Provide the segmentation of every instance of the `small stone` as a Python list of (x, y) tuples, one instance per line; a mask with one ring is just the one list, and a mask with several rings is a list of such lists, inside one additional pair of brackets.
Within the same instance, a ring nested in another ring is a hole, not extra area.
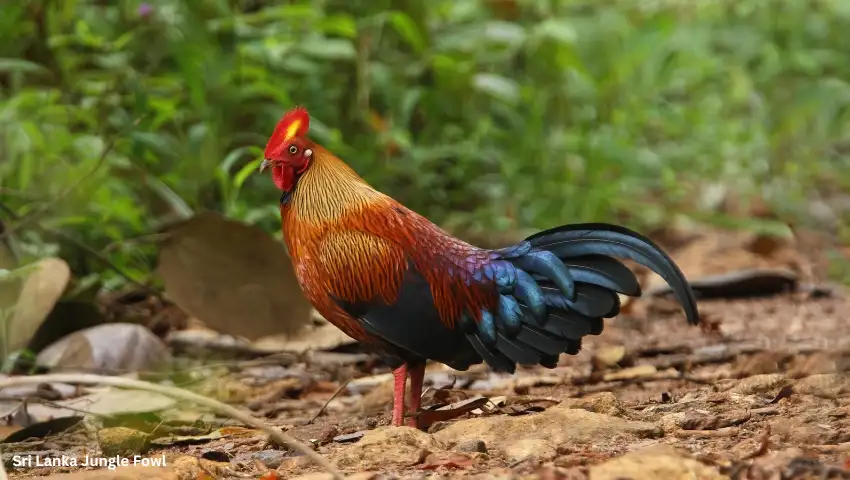
[(140, 431), (124, 427), (114, 427), (101, 430), (97, 433), (98, 442), (102, 452), (105, 457), (119, 456), (124, 457), (131, 457), (142, 453), (148, 447), (148, 435)]
[(816, 478), (831, 478), (827, 473), (826, 465), (817, 460), (807, 456), (802, 449), (796, 447), (778, 451), (772, 451), (763, 456), (757, 457), (753, 460), (753, 464), (748, 469), (751, 478), (765, 479), (770, 478), (781, 478), (783, 472), (793, 472), (793, 476), (786, 476), (785, 478), (803, 479)]
[(792, 359), (788, 368), (788, 375), (792, 378), (800, 378), (812, 375), (834, 373), (839, 370), (840, 357), (832, 352), (818, 352), (811, 355), (803, 356), (797, 356)]
[(680, 429), (687, 419), (689, 414), (685, 412), (676, 412), (664, 415), (663, 415), (658, 422), (659, 426), (666, 432), (674, 431)]
[(487, 448), (485, 442), (479, 439), (475, 440), (466, 440), (459, 443), (454, 447), (455, 451), (460, 452), (474, 452), (487, 453)]
[(741, 380), (729, 390), (733, 393), (744, 395), (751, 395), (761, 393), (771, 393), (773, 394), (790, 383), (786, 376), (781, 374), (764, 374), (747, 377)]
[(720, 415), (707, 415), (699, 413), (695, 413), (687, 414), (679, 423), (682, 429), (687, 430), (714, 430), (728, 427), (738, 425), (745, 422), (750, 419), (750, 414), (744, 410), (732, 410)]
[(589, 480), (619, 480), (623, 479), (636, 480), (681, 479), (720, 480), (729, 478), (720, 474), (718, 470), (703, 464), (684, 453), (668, 445), (657, 444), (649, 447), (643, 448), (598, 465), (591, 466), (589, 470)]
[(424, 457), (423, 452), (434, 452), (439, 450), (439, 446), (430, 435), (417, 429), (405, 426), (399, 427), (382, 427), (365, 433), (360, 441), (340, 451), (334, 458), (336, 464), (339, 468), (382, 469), (387, 468), (387, 465), (412, 465), (418, 463)]
[[(293, 478), (292, 480), (332, 480), (335, 478), (332, 474), (324, 472), (317, 472), (306, 474)], [(378, 477), (378, 473), (374, 472), (360, 472), (345, 476), (346, 480), (372, 480)]]
[(826, 428), (820, 425), (807, 423), (799, 419), (787, 418), (778, 418), (770, 423), (771, 431), (787, 442), (792, 444), (811, 445), (830, 444), (836, 441), (839, 432), (835, 430)]
[(794, 386), (794, 390), (799, 393), (811, 395), (823, 398), (833, 399), (838, 397), (849, 390), (848, 383), (850, 379), (847, 375), (839, 374), (816, 374), (800, 379)]
[[(499, 451), (511, 462), (521, 461), (531, 457), (541, 460), (552, 458), (563, 444), (596, 444), (609, 441), (634, 441), (638, 439), (657, 438), (663, 436), (663, 431), (652, 423), (632, 421), (614, 416), (591, 412), (577, 406), (575, 400), (568, 400), (549, 408), (543, 412), (519, 416), (496, 416), (475, 418), (456, 421), (434, 434), (434, 439), (445, 445), (455, 445), (467, 440), (481, 440), (485, 442), (489, 451)], [(612, 405), (613, 394), (598, 395), (596, 400), (608, 399), (608, 410)], [(589, 407), (595, 405), (591, 400)]]
[(582, 398), (565, 400), (571, 408), (580, 408), (595, 413), (599, 413), (619, 417), (626, 417), (626, 412), (614, 394), (610, 392), (602, 392), (595, 395)]
[(557, 449), (551, 443), (544, 439), (534, 438), (520, 439), (507, 445), (502, 449), (505, 456), (513, 462), (515, 462), (533, 459), (538, 462), (546, 462), (556, 457), (557, 453)]
[(781, 371), (781, 367), (789, 355), (782, 352), (767, 351), (769, 352), (760, 352), (756, 354), (748, 356), (742, 356), (736, 359), (731, 367), (732, 371), (731, 376), (738, 378), (746, 377), (760, 374), (774, 374)]
[(244, 463), (252, 462), (257, 460), (270, 469), (277, 469), (283, 462), (285, 460), (292, 458), (292, 455), (287, 452), (275, 450), (264, 450), (255, 452), (238, 454), (235, 459), (237, 462)]
[(618, 344), (617, 346), (605, 347), (600, 348), (594, 352), (592, 359), (593, 365), (597, 370), (600, 370), (615, 367), (626, 357), (626, 347)]

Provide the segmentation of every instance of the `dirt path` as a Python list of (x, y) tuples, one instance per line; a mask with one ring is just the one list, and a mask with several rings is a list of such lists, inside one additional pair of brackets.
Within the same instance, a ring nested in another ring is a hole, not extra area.
[[(386, 478), (458, 477), (479, 478), (567, 478), (571, 479), (662, 478), (806, 479), (811, 478), (850, 478), (850, 383), (845, 373), (850, 362), (850, 339), (845, 313), (850, 311), (850, 301), (839, 295), (811, 298), (796, 294), (762, 299), (704, 301), (701, 309), (712, 329), (689, 328), (679, 313), (664, 314), (664, 305), (653, 307), (651, 322), (624, 317), (611, 322), (601, 336), (589, 339), (580, 355), (563, 358), (559, 369), (524, 369), (514, 376), (499, 376), (480, 369), (459, 374), (435, 365), (428, 371), (424, 406), (453, 405), (439, 413), (427, 412), (428, 432), (388, 428), (390, 389), (386, 373), (359, 378), (329, 404), (327, 412), (310, 425), (307, 421), (341, 384), (334, 379), (351, 373), (352, 365), (339, 364), (247, 367), (216, 381), (241, 387), (241, 402), (302, 440), (312, 442), (320, 453), (333, 459), (347, 473), (378, 472)], [(136, 469), (130, 478), (178, 478), (256, 478), (273, 470), (277, 478), (324, 478), (302, 458), (267, 444), (255, 431), (221, 428), (221, 437), (152, 448), (146, 455), (167, 457), (167, 469)], [(13, 476), (55, 475), (64, 470), (79, 478), (94, 478), (77, 468), (15, 469)], [(462, 401), (476, 408), (463, 414)], [(372, 474), (363, 473), (356, 478), (373, 478)], [(340, 359), (360, 357), (340, 354)]]
[[(191, 388), (247, 408), (316, 448), (354, 478), (517, 478), (614, 480), (619, 479), (821, 479), (850, 477), (850, 294), (820, 290), (734, 300), (700, 300), (703, 328), (687, 327), (678, 305), (663, 299), (644, 299), (627, 306), (622, 316), (608, 322), (602, 336), (586, 338), (579, 356), (562, 356), (558, 369), (522, 368), (514, 376), (493, 374), (482, 367), (459, 373), (438, 365), (429, 366), (420, 422), (427, 424), (425, 431), (388, 427), (392, 387), (389, 371), (361, 353), (320, 353), (295, 362), (271, 363), (237, 361), (209, 371)], [(65, 478), (156, 478), (189, 479), (224, 478), (324, 478), (315, 467), (289, 450), (268, 444), (262, 434), (206, 416), (203, 424), (160, 418), (146, 437), (145, 456), (165, 458), (168, 467), (123, 470), (127, 476), (117, 477), (109, 471), (88, 472), (80, 467), (17, 468), (10, 472), (14, 478), (66, 474)], [(734, 249), (715, 240), (679, 257), (689, 278), (729, 270), (733, 263), (740, 269), (779, 265), (799, 270), (799, 260), (775, 248)], [(9, 468), (8, 456), (63, 451), (81, 455), (103, 449), (103, 430), (94, 436), (79, 428), (19, 444), (7, 444), (3, 451)], [(200, 414), (183, 405), (183, 419), (196, 419)], [(724, 251), (726, 260), (704, 253), (712, 248)], [(310, 421), (327, 401), (325, 413)], [(171, 428), (163, 435), (161, 425)]]

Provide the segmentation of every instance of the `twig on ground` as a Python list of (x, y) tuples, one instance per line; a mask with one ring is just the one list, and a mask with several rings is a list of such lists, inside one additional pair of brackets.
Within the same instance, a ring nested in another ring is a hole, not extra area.
[(290, 447), (300, 452), (319, 466), (333, 475), (335, 479), (343, 480), (344, 476), (327, 460), (309, 447), (286, 434), (269, 426), (260, 420), (234, 407), (212, 399), (182, 389), (160, 385), (138, 380), (89, 374), (47, 374), (43, 375), (23, 376), (0, 379), (0, 388), (13, 386), (49, 383), (72, 383), (97, 384), (120, 388), (134, 389), (152, 392), (205, 406), (223, 415), (227, 415), (253, 427), (260, 429), (281, 445)]
[(754, 451), (741, 459), (742, 461), (749, 460), (766, 455), (770, 448), (770, 441), (771, 429), (768, 424), (766, 428), (760, 437), (759, 447)]
[(347, 386), (351, 380), (350, 378), (345, 380), (342, 384), (334, 393), (323, 405), (311, 419), (306, 424), (312, 424), (324, 411), (332, 400), (338, 396)]
[(675, 435), (679, 437), (698, 437), (707, 438), (730, 437), (738, 435), (741, 431), (735, 427), (730, 427), (714, 430), (681, 430), (675, 431)]
[(816, 445), (810, 445), (805, 447), (819, 453), (846, 453), (850, 452), (850, 442), (843, 443), (836, 444)]
[(600, 381), (597, 383), (592, 383), (595, 379), (590, 376), (576, 378), (572, 380), (572, 384), (579, 387), (578, 390), (569, 395), (572, 397), (578, 397), (589, 394), (602, 392), (611, 390), (615, 388), (631, 385), (668, 380), (681, 380), (699, 384), (710, 384), (712, 382), (685, 375), (680, 372), (661, 371), (651, 374), (633, 378), (627, 378), (605, 381)]

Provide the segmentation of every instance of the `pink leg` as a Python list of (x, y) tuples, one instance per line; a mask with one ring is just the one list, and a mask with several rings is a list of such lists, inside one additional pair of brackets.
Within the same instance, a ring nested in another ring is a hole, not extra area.
[[(412, 368), (408, 371), (411, 379), (411, 389), (410, 393), (411, 397), (411, 412), (413, 415), (417, 414), (420, 408), (425, 368), (424, 364)], [(416, 417), (411, 417), (408, 421), (408, 425), (415, 428), (418, 428), (418, 422)]]
[(404, 364), (393, 371), (394, 379), (394, 391), (392, 417), (392, 426), (401, 426), (403, 422), (404, 412), (404, 405), (405, 393), (408, 370), (407, 365)]

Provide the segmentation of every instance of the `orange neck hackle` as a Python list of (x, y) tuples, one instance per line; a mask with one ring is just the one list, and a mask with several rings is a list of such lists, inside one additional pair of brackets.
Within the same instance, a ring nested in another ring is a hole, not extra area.
[(387, 196), (376, 190), (367, 183), (350, 167), (335, 155), (319, 145), (313, 144), (313, 159), (310, 166), (299, 179), (297, 187), (293, 192), (287, 206), (295, 217), (302, 221), (315, 225), (336, 220), (348, 213), (353, 213), (377, 202), (391, 200)]
[(310, 116), (304, 107), (295, 107), (285, 113), (277, 125), (267, 144), (264, 154), (266, 160), (271, 166), (274, 183), (285, 193), (281, 204), (286, 219), (316, 225), (335, 220), (347, 213), (365, 208), (377, 201), (386, 201), (390, 198), (375, 190), (344, 162), (329, 151), (305, 137), (309, 130)]

